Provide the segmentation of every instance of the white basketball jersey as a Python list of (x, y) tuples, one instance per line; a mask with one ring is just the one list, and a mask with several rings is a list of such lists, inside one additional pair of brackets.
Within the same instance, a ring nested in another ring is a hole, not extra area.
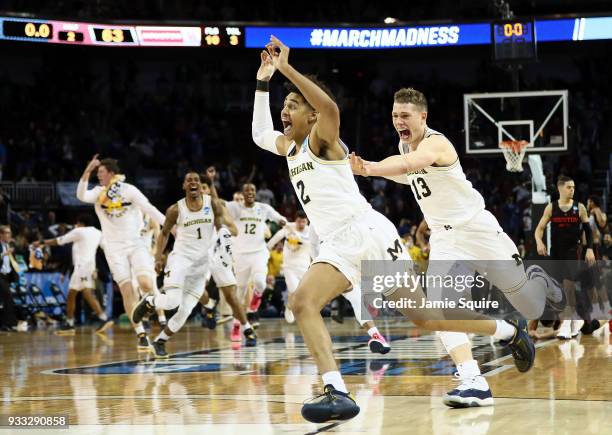
[(100, 244), (102, 235), (101, 231), (94, 227), (88, 226), (90, 227), (79, 227), (75, 228), (63, 236), (58, 237), (57, 240), (58, 245), (64, 245), (69, 243), (73, 243), (72, 250), (73, 265), (88, 264), (95, 264), (96, 251)]
[[(443, 167), (431, 166), (407, 174), (408, 181), (427, 223), (432, 230), (442, 229), (446, 226), (458, 226), (469, 221), (485, 208), (484, 200), (480, 193), (472, 187), (472, 183), (467, 180), (458, 158), (452, 165)], [(424, 138), (434, 135), (444, 135), (427, 127)], [(409, 153), (409, 149), (405, 149), (400, 142), (399, 147), (401, 154)]]
[(255, 202), (251, 208), (231, 200), (226, 205), (228, 210), (236, 225), (238, 232), (237, 236), (233, 239), (233, 246), (235, 254), (244, 254), (258, 252), (267, 250), (265, 239), (266, 220), (277, 221), (283, 218), (270, 205), (258, 202)]
[(176, 236), (173, 251), (181, 254), (191, 259), (198, 260), (207, 258), (209, 251), (214, 240), (214, 214), (211, 204), (211, 199), (209, 195), (203, 195), (203, 203), (201, 209), (194, 211), (190, 210), (187, 206), (185, 198), (177, 202), (179, 212), (176, 227)]
[(312, 225), (316, 227), (319, 235), (323, 240), (334, 231), (340, 228), (350, 221), (371, 209), (370, 205), (361, 194), (358, 187), (351, 169), (346, 146), (340, 142), (346, 153), (345, 159), (334, 161), (328, 161), (321, 159), (313, 154), (309, 147), (309, 141), (308, 136), (298, 151), (295, 142), (289, 148), (287, 155), (287, 160), (290, 178), (298, 198)]
[(287, 268), (296, 267), (307, 267), (310, 263), (311, 258), (310, 255), (311, 250), (310, 241), (310, 230), (308, 225), (305, 226), (304, 230), (300, 231), (295, 227), (295, 223), (288, 223), (284, 228), (286, 235), (283, 250), (283, 267)]

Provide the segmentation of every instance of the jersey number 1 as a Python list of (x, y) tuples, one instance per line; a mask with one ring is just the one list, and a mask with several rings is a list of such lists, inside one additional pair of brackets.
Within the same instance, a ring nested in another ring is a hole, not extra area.
[(200, 228), (197, 228), (198, 240), (202, 239), (201, 230)]
[[(412, 181), (412, 186), (414, 193), (417, 198), (417, 200), (421, 200), (423, 198), (430, 196), (432, 192), (431, 191), (425, 181), (422, 177), (418, 177), (417, 179)], [(417, 181), (420, 186), (421, 193), (419, 193), (419, 189), (417, 186)]]
[(305, 194), (305, 185), (302, 179), (296, 183), (296, 185), (300, 191), (300, 196), (301, 200), (304, 205), (310, 202), (311, 200), (309, 196)]

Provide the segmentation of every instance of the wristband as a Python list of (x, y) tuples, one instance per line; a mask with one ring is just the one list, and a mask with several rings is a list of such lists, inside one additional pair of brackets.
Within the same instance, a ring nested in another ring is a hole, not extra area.
[(256, 80), (256, 91), (269, 92), (269, 81)]

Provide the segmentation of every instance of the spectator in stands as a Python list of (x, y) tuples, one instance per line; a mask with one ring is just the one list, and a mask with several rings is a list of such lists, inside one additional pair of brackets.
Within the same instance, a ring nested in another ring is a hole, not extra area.
[(275, 197), (273, 192), (268, 187), (267, 183), (263, 180), (259, 185), (256, 196), (256, 200), (260, 202), (268, 204), (274, 207), (275, 205)]

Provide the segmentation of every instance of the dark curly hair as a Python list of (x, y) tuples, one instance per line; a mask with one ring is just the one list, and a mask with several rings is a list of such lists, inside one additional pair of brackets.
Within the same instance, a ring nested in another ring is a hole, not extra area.
[[(304, 76), (311, 81), (326, 93), (334, 102), (336, 101), (335, 97), (327, 85), (320, 81), (316, 75), (308, 75), (308, 74)], [(286, 82), (284, 86), (289, 93), (295, 93), (301, 96), (304, 101), (314, 110), (314, 109), (306, 99), (297, 86), (290, 82)]]

